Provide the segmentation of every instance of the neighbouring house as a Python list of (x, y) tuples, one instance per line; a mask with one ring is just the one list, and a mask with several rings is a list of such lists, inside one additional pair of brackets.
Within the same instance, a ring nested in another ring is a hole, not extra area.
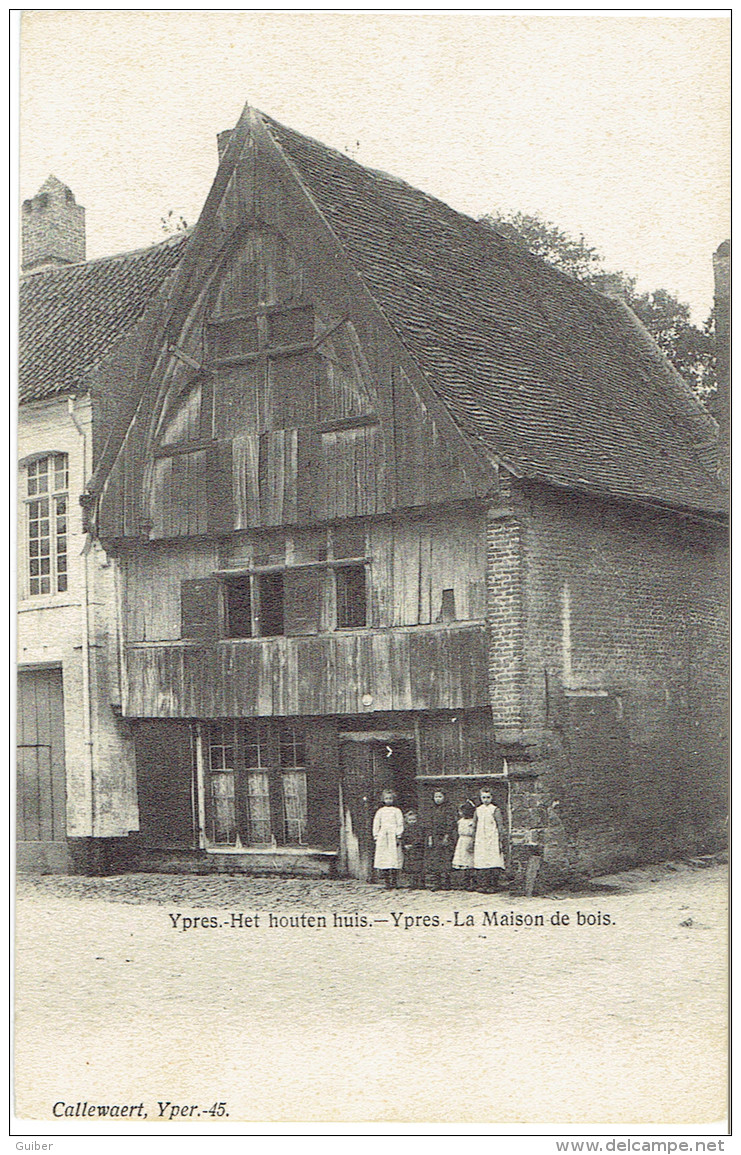
[(172, 243), (142, 252), (85, 263), (85, 212), (65, 185), (52, 176), (21, 208), (23, 275), (20, 290), (18, 455), (18, 688), (16, 824), (18, 869), (52, 870), (87, 869), (98, 861), (99, 840), (125, 836), (138, 827), (133, 740), (127, 727), (115, 713), (120, 706), (114, 572), (100, 546), (85, 539), (79, 498), (92, 473), (101, 425), (101, 400), (90, 391), (86, 373), (132, 327), (177, 260), (182, 245)]
[(719, 474), (726, 483), (730, 482), (730, 358), (731, 336), (730, 330), (731, 296), (730, 284), (731, 272), (730, 242), (726, 240), (719, 245), (713, 255), (714, 288), (714, 318), (715, 354), (717, 389), (708, 406), (719, 427)]
[(83, 374), (88, 395), (101, 406), (93, 469), (84, 492), (85, 529), (107, 575), (115, 575), (116, 663), (110, 646), (103, 708), (132, 744), (136, 755), (97, 779), (67, 775), (68, 809), (81, 805), (88, 779), (111, 828), (88, 826), (83, 833), (111, 837), (120, 862), (141, 868), (347, 874), (366, 879), (372, 871), (372, 813), (384, 785), (425, 814), (440, 785), (457, 804), (488, 784), (506, 815), (517, 881), (588, 871), (716, 846), (723, 837), (727, 787), (727, 492), (718, 478), (718, 428), (625, 305), (578, 283), (435, 199), (246, 109), (233, 132), (220, 135), (220, 167), (192, 235), (134, 256), (38, 275), (61, 278), (59, 296), (47, 293), (48, 308), (77, 309), (77, 287), (61, 279), (129, 260), (133, 286), (164, 253), (173, 264), (110, 341)]

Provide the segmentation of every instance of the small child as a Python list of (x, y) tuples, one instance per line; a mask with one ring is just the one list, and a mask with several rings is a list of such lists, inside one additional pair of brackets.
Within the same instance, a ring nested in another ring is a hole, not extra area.
[(404, 865), (404, 870), (408, 877), (410, 889), (419, 889), (424, 887), (424, 857), (425, 831), (423, 825), (419, 821), (417, 812), (411, 809), (404, 814), (405, 826), (402, 838), (402, 845)]
[(451, 890), (451, 871), (453, 851), (456, 839), (456, 825), (454, 812), (447, 800), (445, 792), (437, 788), (433, 793), (433, 803), (429, 817), (424, 863), (426, 873), (429, 877), (429, 885), (432, 890), (442, 889)]
[(467, 800), (458, 809), (459, 816), (457, 826), (458, 836), (452, 863), (453, 870), (457, 871), (463, 887), (468, 890), (473, 889), (474, 881), (474, 857), (473, 850), (475, 821), (474, 823), (475, 807), (471, 801)]
[(393, 790), (387, 789), (382, 791), (381, 804), (374, 817), (372, 834), (375, 842), (374, 867), (378, 875), (382, 878), (386, 889), (396, 888), (398, 872), (402, 865), (401, 841), (404, 825), (402, 812), (395, 804), (396, 797)]

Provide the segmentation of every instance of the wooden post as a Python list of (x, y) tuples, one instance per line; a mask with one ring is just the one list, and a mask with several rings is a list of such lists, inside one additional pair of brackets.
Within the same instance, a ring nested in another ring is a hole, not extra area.
[(205, 782), (205, 776), (203, 754), (202, 722), (196, 724), (196, 784), (199, 845), (201, 849), (205, 849), (206, 845)]

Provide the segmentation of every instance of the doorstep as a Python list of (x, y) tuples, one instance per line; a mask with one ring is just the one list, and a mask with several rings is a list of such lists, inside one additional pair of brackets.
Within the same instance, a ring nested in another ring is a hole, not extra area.
[(178, 873), (209, 874), (213, 873), (313, 877), (333, 877), (336, 873), (337, 852), (316, 848), (294, 847), (279, 847), (275, 848), (253, 848), (198, 851), (141, 849), (138, 853), (135, 869), (152, 873)]

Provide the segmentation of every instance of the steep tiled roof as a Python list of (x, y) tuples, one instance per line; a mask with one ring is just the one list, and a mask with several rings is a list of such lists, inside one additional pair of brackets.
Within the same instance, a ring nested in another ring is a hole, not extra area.
[(22, 278), (19, 299), (19, 396), (22, 403), (84, 388), (86, 375), (138, 321), (148, 303), (180, 260), (186, 238), (178, 235), (148, 249), (73, 265), (49, 268), (29, 273)]
[(581, 487), (682, 508), (719, 511), (725, 508), (726, 494), (709, 468), (716, 428), (623, 305), (571, 279), (483, 225), (398, 180), (364, 168), (347, 157), (260, 116), (262, 122), (282, 150), (398, 337), (464, 432), (524, 474), (561, 485)]
[[(467, 437), (520, 473), (547, 482), (687, 509), (720, 512), (727, 507), (726, 492), (711, 471), (716, 427), (624, 306), (569, 278), (485, 226), (392, 177), (366, 169), (345, 156), (260, 116), (262, 123), (323, 216), (368, 291), (429, 384)], [(135, 324), (184, 253), (187, 237), (178, 236), (147, 250), (27, 275), (22, 281), (20, 303), (20, 398), (26, 401), (83, 388), (86, 375)]]

